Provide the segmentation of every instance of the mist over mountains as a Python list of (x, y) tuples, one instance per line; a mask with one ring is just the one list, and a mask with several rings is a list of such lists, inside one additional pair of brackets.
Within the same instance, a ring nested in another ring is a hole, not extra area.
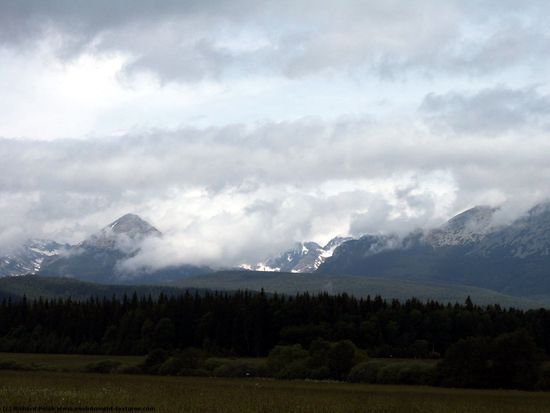
[(141, 252), (144, 241), (162, 237), (162, 233), (135, 214), (126, 214), (95, 233), (77, 245), (67, 247), (59, 254), (46, 257), (38, 271), (39, 275), (50, 276), (59, 276), (75, 278), (82, 280), (106, 283), (116, 283), (136, 281), (144, 283), (167, 282), (179, 277), (199, 274), (212, 271), (209, 268), (189, 265), (182, 265), (175, 267), (168, 266), (161, 269), (130, 270), (124, 266), (125, 262)]
[(414, 232), (401, 239), (385, 236), (366, 236), (344, 243), (317, 271), (326, 274), (342, 274), (450, 282), (486, 288), (514, 295), (533, 295), (550, 293), (550, 203), (536, 205), (523, 216), (506, 225), (492, 225), (492, 218), (498, 209), (478, 206), (458, 215), (439, 228), (426, 232), (420, 231)]
[[(496, 219), (499, 208), (478, 206), (462, 212), (439, 227), (432, 229), (418, 229), (403, 236), (392, 234), (367, 234), (359, 238), (335, 237), (323, 246), (313, 242), (298, 242), (289, 249), (257, 263), (244, 263), (239, 266), (242, 271), (297, 273), (316, 273), (335, 276), (342, 275), (377, 277), (389, 279), (405, 279), (423, 282), (438, 282), (479, 287), (511, 295), (530, 296), (550, 294), (550, 203), (541, 203), (532, 208), (525, 214), (509, 223), (503, 223)], [(30, 240), (11, 254), (0, 259), (0, 272), (1, 276), (32, 274), (69, 277), (87, 281), (107, 283), (166, 283), (190, 276), (212, 273), (217, 270), (236, 269), (232, 266), (209, 267), (184, 263), (175, 265), (135, 267), (127, 264), (140, 257), (153, 241), (162, 244), (163, 233), (135, 214), (126, 214), (75, 245), (62, 245), (54, 241)]]

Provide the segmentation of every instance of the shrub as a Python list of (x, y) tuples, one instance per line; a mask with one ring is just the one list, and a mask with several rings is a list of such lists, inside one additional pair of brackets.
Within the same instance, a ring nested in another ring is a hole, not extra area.
[(304, 379), (309, 378), (312, 374), (312, 370), (307, 367), (307, 359), (302, 360), (297, 360), (287, 365), (276, 374), (275, 377), (281, 379)]
[(92, 372), (106, 374), (111, 373), (121, 365), (120, 361), (110, 360), (101, 360), (101, 361), (90, 363), (85, 366), (84, 369), (87, 372)]
[(169, 357), (159, 366), (158, 370), (158, 374), (163, 375), (178, 375), (185, 367), (183, 362), (181, 359), (174, 357)]
[(377, 372), (376, 382), (382, 384), (399, 384), (400, 374), (402, 367), (399, 363), (389, 363), (379, 369), (378, 374)]
[(204, 361), (203, 366), (208, 371), (212, 372), (221, 366), (225, 364), (226, 364), (227, 360), (219, 358), (209, 358)]
[(345, 340), (334, 344), (328, 353), (328, 367), (332, 377), (338, 380), (344, 379), (349, 373), (354, 364), (357, 348), (351, 341)]
[(525, 330), (519, 330), (514, 332), (501, 335), (492, 340), (485, 338), (471, 338), (460, 340), (449, 348), (444, 358), (438, 365), (438, 373), (441, 384), (449, 386), (483, 388), (511, 388), (532, 389), (540, 384), (542, 375), (541, 366), (541, 352), (537, 347), (534, 341)]
[(201, 349), (193, 348), (186, 348), (175, 353), (173, 357), (178, 360), (177, 363), (179, 363), (183, 369), (187, 369), (191, 370), (196, 369), (203, 368), (207, 357), (207, 353)]
[(541, 390), (548, 391), (550, 390), (550, 363), (549, 365), (548, 363), (543, 366), (542, 371), (541, 378), (536, 387)]
[(299, 361), (305, 361), (308, 357), (308, 352), (304, 350), (300, 344), (289, 346), (277, 346), (269, 353), (267, 361), (267, 366), (272, 375), (276, 375), (287, 366), (294, 362)]
[(387, 364), (383, 361), (375, 360), (368, 360), (370, 361), (363, 362), (356, 365), (352, 368), (348, 376), (348, 380), (352, 382), (365, 383), (376, 383), (377, 379), (378, 371)]
[(436, 366), (427, 363), (412, 361), (407, 361), (403, 362), (396, 362), (387, 364), (379, 369), (376, 378), (376, 383), (387, 384), (398, 384), (421, 385), (428, 385), (436, 383)]
[(135, 365), (121, 365), (113, 371), (114, 373), (121, 374), (139, 374), (143, 373), (142, 369), (139, 366)]
[(168, 358), (170, 354), (166, 351), (161, 349), (154, 349), (148, 354), (143, 362), (139, 367), (146, 373), (151, 374), (157, 374), (160, 367)]
[(401, 366), (398, 374), (398, 383), (401, 384), (426, 385), (432, 385), (436, 383), (436, 366), (427, 363), (419, 362), (406, 362), (398, 364)]
[(220, 377), (262, 377), (267, 375), (267, 368), (264, 362), (259, 363), (243, 360), (227, 360), (213, 370), (213, 375)]
[(3, 360), (5, 361), (0, 361), (0, 370), (30, 370), (30, 367), (13, 360)]
[(323, 366), (321, 367), (309, 370), (309, 372), (308, 379), (317, 380), (325, 380), (330, 379), (330, 371), (327, 366)]

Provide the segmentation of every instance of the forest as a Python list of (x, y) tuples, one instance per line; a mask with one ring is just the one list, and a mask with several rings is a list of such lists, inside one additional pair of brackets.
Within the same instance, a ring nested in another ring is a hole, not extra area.
[[(141, 297), (137, 295), (76, 301), (70, 299), (2, 300), (0, 306), (0, 352), (64, 353), (118, 355), (148, 355), (140, 371), (155, 374), (162, 373), (162, 364), (166, 374), (183, 374), (191, 366), (198, 369), (197, 360), (206, 360), (206, 355), (220, 357), (267, 357), (268, 371), (255, 373), (286, 378), (327, 378), (356, 381), (367, 381), (375, 366), (370, 358), (439, 360), (437, 371), (430, 371), (424, 384), (443, 384), (462, 387), (492, 387), (537, 388), (543, 379), (542, 365), (550, 349), (550, 311), (543, 309), (527, 311), (497, 306), (476, 306), (468, 299), (462, 304), (444, 304), (433, 301), (423, 302), (414, 299), (386, 301), (380, 297), (356, 298), (350, 295), (300, 294), (294, 296), (248, 292), (224, 293), (188, 293), (176, 296)], [(417, 377), (419, 371), (427, 373), (421, 365), (412, 375)], [(389, 378), (390, 382), (404, 380)]]

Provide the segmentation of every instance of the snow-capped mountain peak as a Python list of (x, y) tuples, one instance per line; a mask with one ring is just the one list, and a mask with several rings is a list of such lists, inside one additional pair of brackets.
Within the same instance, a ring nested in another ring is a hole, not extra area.
[(0, 276), (14, 276), (30, 274), (34, 274), (39, 271), (44, 260), (49, 257), (59, 254), (66, 246), (51, 240), (39, 239), (29, 239), (20, 246), (11, 251), (5, 255), (0, 257)]
[(463, 245), (478, 242), (497, 228), (493, 223), (493, 217), (498, 208), (483, 206), (476, 206), (461, 213), (453, 217), (442, 226), (427, 233), (425, 239), (427, 243), (435, 247)]
[(312, 242), (296, 242), (292, 248), (262, 262), (255, 264), (244, 264), (239, 267), (244, 269), (258, 271), (281, 272), (308, 273), (313, 272), (328, 258), (331, 257), (337, 247), (352, 238), (340, 237), (335, 237), (322, 248), (318, 243)]
[(138, 243), (148, 237), (158, 237), (162, 236), (161, 232), (138, 216), (134, 214), (126, 214), (111, 223), (79, 244), (78, 247), (85, 248), (114, 249), (126, 249), (133, 244)]

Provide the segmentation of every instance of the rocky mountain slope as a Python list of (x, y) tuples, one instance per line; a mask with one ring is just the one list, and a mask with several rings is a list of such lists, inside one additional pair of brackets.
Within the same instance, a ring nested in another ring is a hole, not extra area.
[(250, 270), (259, 271), (306, 273), (315, 272), (325, 260), (332, 255), (336, 248), (352, 238), (336, 237), (332, 239), (323, 247), (314, 242), (300, 242), (295, 244), (294, 247), (280, 254), (265, 261), (253, 265), (247, 264), (241, 265), (241, 268)]
[(167, 268), (157, 271), (143, 272), (128, 272), (119, 265), (122, 261), (131, 257), (139, 252), (145, 239), (162, 236), (161, 232), (135, 214), (126, 214), (75, 246), (68, 247), (62, 254), (52, 256), (45, 259), (38, 275), (70, 277), (93, 282), (118, 283), (144, 282), (159, 283), (170, 281), (177, 277), (199, 274), (212, 271), (208, 268), (188, 265)]
[(16, 276), (28, 274), (36, 274), (40, 269), (44, 260), (52, 256), (59, 254), (63, 249), (67, 247), (54, 241), (39, 239), (29, 239), (24, 244), (5, 254), (0, 257), (0, 277), (7, 276)]
[[(341, 274), (449, 282), (493, 289), (500, 292), (516, 295), (550, 294), (550, 204), (541, 204), (533, 208), (525, 215), (508, 225), (494, 225), (492, 219), (496, 210), (488, 207), (476, 207), (457, 215), (441, 227), (431, 231), (414, 233), (400, 240), (390, 237), (366, 236), (358, 240), (346, 242), (336, 250), (334, 254), (319, 267), (318, 272), (326, 274)], [(373, 248), (378, 248), (378, 252), (373, 253)], [(381, 249), (376, 245), (385, 245)]]

